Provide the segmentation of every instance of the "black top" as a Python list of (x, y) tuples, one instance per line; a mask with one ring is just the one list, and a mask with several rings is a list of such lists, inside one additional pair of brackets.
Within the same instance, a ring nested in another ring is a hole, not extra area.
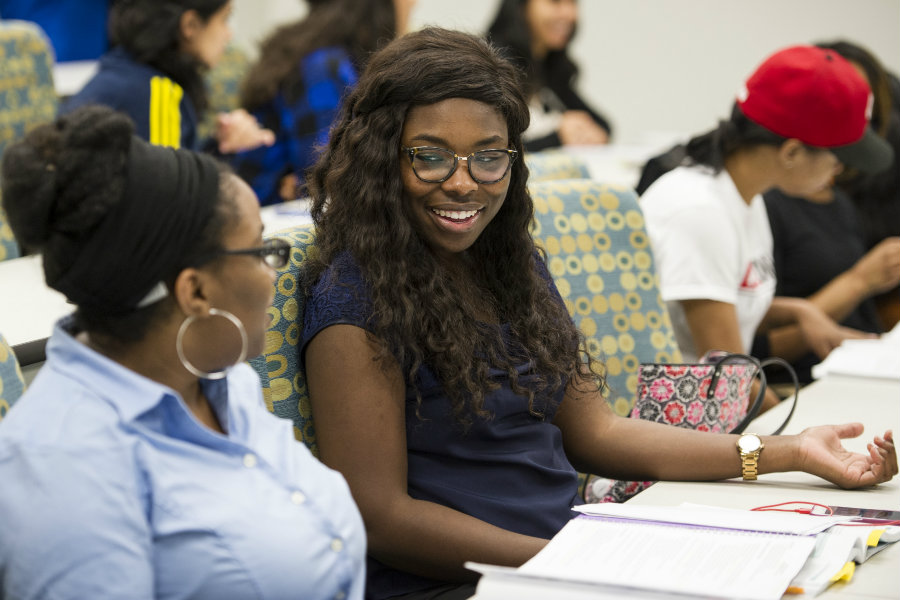
[[(612, 131), (611, 126), (607, 119), (588, 105), (575, 91), (569, 82), (560, 81), (559, 78), (550, 78), (545, 87), (551, 91), (560, 101), (567, 110), (581, 110), (589, 113), (595, 122), (605, 130), (611, 137)], [(524, 146), (526, 150), (532, 152), (561, 146), (562, 144), (557, 131), (541, 137), (525, 141)]]
[[(764, 198), (773, 235), (773, 256), (777, 279), (776, 296), (809, 297), (856, 263), (866, 252), (862, 229), (856, 209), (849, 197), (836, 188), (834, 200), (828, 203), (818, 203), (789, 196), (778, 190), (766, 191)], [(869, 332), (881, 332), (881, 325), (872, 299), (866, 299), (842, 321), (842, 325)], [(810, 368), (819, 360), (811, 353), (793, 364), (802, 382), (811, 382)], [(769, 353), (768, 340), (759, 335), (752, 350), (755, 355), (765, 359)]]

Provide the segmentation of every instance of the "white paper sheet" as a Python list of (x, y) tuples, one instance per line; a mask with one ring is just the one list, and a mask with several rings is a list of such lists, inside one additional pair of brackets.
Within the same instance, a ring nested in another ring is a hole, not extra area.
[(519, 569), (523, 574), (581, 582), (631, 587), (701, 596), (755, 600), (779, 599), (815, 547), (815, 537), (744, 531), (606, 518), (582, 518), (570, 521), (542, 551)]
[(742, 510), (691, 504), (684, 504), (677, 507), (605, 503), (576, 506), (574, 510), (589, 515), (686, 524), (691, 525), (803, 535), (817, 534), (837, 523), (851, 521), (852, 517), (843, 516), (833, 517), (805, 515), (791, 512)]

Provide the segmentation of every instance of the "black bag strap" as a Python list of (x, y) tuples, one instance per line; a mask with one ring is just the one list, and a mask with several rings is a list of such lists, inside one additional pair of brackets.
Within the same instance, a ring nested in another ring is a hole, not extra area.
[(714, 391), (721, 372), (721, 368), (728, 364), (736, 364), (747, 363), (756, 367), (754, 375), (759, 377), (760, 384), (758, 392), (752, 403), (748, 407), (747, 413), (740, 423), (734, 427), (730, 433), (743, 433), (749, 424), (758, 416), (764, 400), (767, 388), (767, 381), (764, 368), (774, 365), (778, 365), (787, 370), (794, 384), (794, 391), (791, 409), (781, 424), (769, 435), (779, 435), (787, 426), (795, 411), (800, 389), (799, 380), (792, 366), (786, 361), (777, 357), (771, 357), (761, 361), (751, 356), (738, 353), (728, 353), (716, 361), (716, 368), (707, 394), (709, 398)]
[(778, 365), (786, 370), (790, 376), (794, 387), (794, 391), (792, 403), (789, 413), (781, 424), (771, 435), (778, 435), (782, 433), (792, 417), (795, 411), (799, 395), (800, 387), (799, 380), (797, 375), (791, 364), (783, 359), (776, 357), (771, 357), (760, 362), (763, 368), (773, 365)]

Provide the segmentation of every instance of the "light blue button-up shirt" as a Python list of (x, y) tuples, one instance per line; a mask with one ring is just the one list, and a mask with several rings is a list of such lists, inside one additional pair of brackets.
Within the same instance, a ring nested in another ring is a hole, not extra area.
[(362, 520), (343, 477), (321, 464), (293, 436), (291, 422), (274, 417), (263, 406), (258, 378), (248, 365), (237, 365), (223, 381), (203, 381), (205, 391), (227, 436), (200, 425), (174, 390), (134, 373), (76, 341), (65, 329), (67, 321), (58, 322), (48, 345), (48, 360), (28, 390), (0, 425), (0, 597), (24, 600), (35, 598), (190, 598), (195, 599), (362, 598), (365, 578), (365, 536)]

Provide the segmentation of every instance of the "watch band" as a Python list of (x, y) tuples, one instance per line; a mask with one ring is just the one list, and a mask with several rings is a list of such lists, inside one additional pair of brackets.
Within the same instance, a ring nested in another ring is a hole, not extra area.
[(758, 460), (760, 452), (758, 450), (750, 453), (741, 453), (742, 463), (742, 475), (744, 480), (756, 480), (758, 472)]

